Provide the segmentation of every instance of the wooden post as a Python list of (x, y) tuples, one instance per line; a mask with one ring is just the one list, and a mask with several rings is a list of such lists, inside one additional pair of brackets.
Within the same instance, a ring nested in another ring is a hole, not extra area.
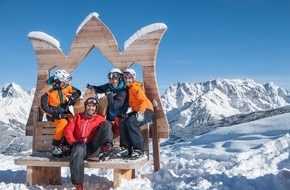
[(61, 167), (53, 167), (31, 166), (27, 166), (27, 176), (26, 182), (27, 180), (27, 185), (31, 186), (34, 185), (48, 184), (53, 185), (61, 185)]
[(160, 167), (160, 147), (158, 133), (157, 117), (156, 112), (157, 114), (157, 106), (158, 108), (157, 101), (155, 100), (153, 100), (154, 112), (153, 122), (152, 137), (153, 155), (154, 168), (154, 172), (159, 171)]
[(150, 124), (146, 123), (145, 124), (141, 126), (141, 131), (144, 142), (144, 152), (148, 157), (148, 161), (149, 159), (149, 125)]
[(121, 184), (122, 179), (130, 180), (135, 178), (135, 169), (114, 169), (114, 188), (119, 187)]
[(32, 152), (35, 152), (35, 144), (36, 146), (35, 141), (35, 130), (37, 126), (37, 122), (39, 117), (39, 109), (38, 111), (39, 107), (38, 106), (34, 106), (33, 109), (33, 137)]

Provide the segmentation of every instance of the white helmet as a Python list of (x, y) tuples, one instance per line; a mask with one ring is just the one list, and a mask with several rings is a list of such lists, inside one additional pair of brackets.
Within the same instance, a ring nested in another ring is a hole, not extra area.
[(137, 80), (136, 79), (136, 73), (133, 69), (129, 68), (127, 70), (126, 68), (123, 72), (123, 76), (129, 76), (133, 78), (133, 81)]
[(112, 68), (108, 73), (108, 79), (115, 78), (120, 78), (122, 74), (121, 70), (117, 68)]
[(71, 82), (72, 78), (71, 74), (64, 70), (57, 70), (54, 75), (54, 80), (58, 80), (67, 84), (69, 84)]

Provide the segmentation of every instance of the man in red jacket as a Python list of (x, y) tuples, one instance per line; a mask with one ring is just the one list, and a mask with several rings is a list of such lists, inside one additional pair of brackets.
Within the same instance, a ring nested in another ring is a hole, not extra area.
[(71, 152), (70, 163), (71, 179), (72, 183), (76, 185), (77, 189), (82, 189), (82, 185), (84, 181), (84, 160), (89, 157), (94, 157), (99, 156), (100, 160), (104, 161), (116, 155), (117, 149), (113, 145), (112, 140), (113, 136), (111, 123), (102, 116), (96, 113), (98, 108), (98, 100), (94, 97), (90, 97), (84, 102), (85, 108), (85, 112), (78, 114), (72, 119), (70, 121), (66, 127), (64, 134), (69, 144), (73, 147)]

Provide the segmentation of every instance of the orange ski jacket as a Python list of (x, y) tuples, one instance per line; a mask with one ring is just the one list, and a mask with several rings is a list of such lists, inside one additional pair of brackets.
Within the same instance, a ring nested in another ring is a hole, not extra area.
[(51, 89), (41, 97), (41, 107), (42, 111), (43, 111), (50, 116), (52, 115), (54, 111), (59, 110), (62, 112), (61, 107), (62, 106), (66, 104), (67, 100), (70, 96), (71, 95), (76, 92), (79, 91), (78, 93), (80, 93), (80, 91), (71, 85), (67, 85), (66, 87), (61, 89), (59, 88), (53, 88)]
[(143, 84), (142, 83), (138, 81), (134, 81), (128, 88), (129, 101), (129, 105), (132, 109), (132, 111), (137, 112), (141, 111), (142, 112), (144, 113), (146, 109), (149, 109), (153, 111), (153, 105), (149, 99), (147, 97), (143, 88)]

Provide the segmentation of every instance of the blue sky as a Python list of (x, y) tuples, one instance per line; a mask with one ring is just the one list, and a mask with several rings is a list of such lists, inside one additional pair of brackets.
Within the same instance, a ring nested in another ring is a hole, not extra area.
[[(60, 42), (60, 47), (65, 54), (69, 53), (71, 45), (75, 37), (77, 28), (90, 13), (97, 12), (101, 20), (109, 27), (116, 39), (122, 52), (125, 41), (139, 29), (153, 23), (165, 23), (168, 29), (161, 41), (157, 55), (156, 65), (157, 81), (161, 95), (168, 86), (178, 82), (202, 82), (219, 78), (233, 79), (240, 78), (250, 78), (261, 84), (272, 82), (290, 91), (290, 0), (273, 1), (267, 0), (154, 0), (139, 1), (127, 0), (120, 1), (108, 0), (74, 0), (68, 1), (52, 0), (48, 1), (28, 0), (23, 1), (9, 0), (0, 0), (0, 21), (1, 25), (0, 38), (0, 87), (9, 82), (15, 82), (27, 91), (36, 86), (37, 70), (37, 65), (35, 53), (27, 36), (30, 31), (40, 31), (51, 35)], [(107, 82), (106, 73), (112, 66), (98, 50), (94, 49), (73, 73), (73, 85), (81, 89), (88, 83), (98, 85)], [(136, 77), (141, 80), (141, 73)]]

